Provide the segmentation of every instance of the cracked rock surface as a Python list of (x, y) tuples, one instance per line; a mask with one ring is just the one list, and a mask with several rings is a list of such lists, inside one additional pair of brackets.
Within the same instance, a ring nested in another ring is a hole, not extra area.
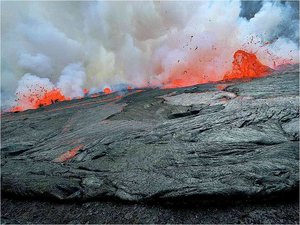
[(240, 197), (263, 197), (297, 190), (299, 181), (299, 75), (298, 65), (265, 77), (245, 82), (239, 81), (223, 84), (224, 88), (220, 90), (220, 83), (199, 85), (191, 87), (174, 89), (146, 89), (142, 91), (132, 90), (120, 98), (117, 93), (91, 98), (62, 102), (35, 110), (30, 110), (18, 113), (9, 113), (2, 115), (1, 159), (2, 179), (2, 193), (18, 196), (51, 197), (62, 200), (73, 199), (84, 200), (102, 198), (113, 198), (131, 201), (166, 200), (191, 198), (206, 199)]

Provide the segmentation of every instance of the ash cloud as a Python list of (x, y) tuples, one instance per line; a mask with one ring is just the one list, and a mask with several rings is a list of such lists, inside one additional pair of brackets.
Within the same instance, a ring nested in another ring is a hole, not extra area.
[(2, 34), (1, 42), (2, 46), (1, 89), (2, 107), (13, 105), (16, 90), (22, 90), (22, 83), (24, 79), (29, 79), (28, 73), (33, 74), (40, 79), (46, 79), (53, 85), (60, 88), (68, 97), (79, 97), (83, 95), (82, 87), (90, 88), (94, 93), (105, 87), (119, 88), (124, 83), (134, 87), (155, 86), (162, 86), (171, 77), (182, 77), (185, 71), (189, 73), (199, 73), (197, 80), (189, 80), (183, 84), (188, 85), (194, 82), (205, 82), (219, 80), (230, 69), (233, 53), (239, 49), (243, 49), (255, 52), (261, 61), (271, 67), (275, 67), (274, 60), (278, 63), (299, 63), (299, 27), (298, 4), (291, 2), (274, 2), (266, 1), (256, 2), (222, 1), (172, 2), (49, 2), (8, 2), (2, 2), (1, 16)]

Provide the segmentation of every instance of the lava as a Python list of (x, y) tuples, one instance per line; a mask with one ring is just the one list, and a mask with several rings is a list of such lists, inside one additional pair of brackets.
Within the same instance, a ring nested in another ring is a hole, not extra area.
[(36, 102), (35, 101), (35, 105), (36, 109), (38, 107), (49, 105), (52, 104), (56, 102), (68, 100), (70, 100), (70, 99), (65, 97), (61, 92), (59, 89), (53, 89), (52, 91), (46, 92), (44, 96)]
[[(70, 98), (65, 97), (61, 92), (59, 89), (54, 89), (49, 91), (45, 91), (44, 95), (40, 96), (39, 94), (32, 92), (27, 95), (22, 95), (18, 100), (18, 105), (12, 108), (11, 112), (23, 111), (29, 108), (32, 109), (36, 109), (40, 107), (45, 106), (52, 104), (56, 102), (70, 100)], [(26, 107), (21, 104), (28, 105), (30, 106)]]
[[(163, 88), (176, 88), (189, 86), (206, 83), (218, 81), (223, 80), (227, 81), (229, 80), (238, 79), (257, 78), (262, 77), (266, 75), (272, 71), (272, 69), (264, 65), (259, 61), (254, 53), (250, 53), (243, 50), (237, 50), (234, 54), (233, 58), (232, 67), (231, 71), (226, 72), (222, 79), (217, 79), (218, 76), (214, 70), (204, 73), (201, 69), (201, 65), (196, 62), (191, 63), (186, 67), (179, 66), (173, 68), (171, 74), (164, 83)], [(204, 59), (200, 62), (207, 61), (207, 59)]]
[(83, 88), (85, 89), (83, 91), (85, 96), (88, 95), (89, 91), (87, 88)]
[(12, 107), (10, 111), (13, 112), (17, 112), (24, 111), (24, 108), (21, 106), (16, 106)]
[[(181, 65), (175, 66), (172, 70), (170, 76), (162, 83), (164, 83), (163, 88), (176, 88), (190, 86), (198, 84), (207, 83), (210, 81), (207, 76), (206, 78), (201, 70), (201, 65), (199, 64), (198, 66), (197, 62), (192, 62), (194, 63), (190, 63), (187, 65)], [(210, 78), (215, 77), (215, 74), (210, 74)]]
[(216, 85), (216, 88), (221, 91), (225, 90), (225, 88), (229, 85), (225, 84), (220, 84)]
[(105, 94), (109, 94), (112, 93), (111, 89), (107, 87), (106, 88), (105, 87), (103, 91)]
[(114, 101), (118, 100), (122, 98), (122, 96), (118, 96), (120, 95), (117, 96), (112, 98), (102, 99), (90, 102), (86, 102), (73, 104), (67, 106), (61, 107), (56, 108), (48, 110), (48, 112), (52, 112), (61, 110), (65, 109), (69, 109), (77, 107), (81, 107), (90, 105), (94, 104), (103, 103), (107, 102)]
[(78, 152), (78, 151), (84, 147), (83, 145), (80, 145), (64, 153), (54, 160), (54, 162), (64, 162), (69, 160), (73, 158)]
[(247, 51), (239, 50), (234, 53), (234, 59), (232, 63), (232, 69), (231, 71), (226, 73), (224, 77), (224, 80), (240, 79), (251, 78), (257, 78), (262, 77), (266, 75), (271, 72), (271, 68), (262, 64), (257, 58), (255, 54), (246, 52)]
[[(232, 65), (232, 70), (228, 72), (223, 76), (223, 80), (227, 81), (235, 79), (244, 79), (251, 78), (262, 77), (266, 75), (272, 71), (272, 69), (264, 65), (259, 61), (254, 53), (250, 53), (243, 50), (238, 50), (234, 53)], [(206, 83), (217, 80), (212, 78), (216, 78), (217, 76), (213, 70), (205, 75), (201, 70), (201, 66), (198, 62), (193, 62), (183, 67), (179, 65), (173, 68), (170, 76), (166, 79), (164, 83), (163, 88), (174, 88), (183, 87)], [(22, 95), (18, 100), (18, 105), (11, 109), (12, 112), (23, 111), (27, 109), (36, 109), (43, 106), (49, 105), (60, 101), (71, 100), (63, 95), (59, 89), (54, 89), (50, 91), (43, 90), (44, 95), (38, 94), (31, 92), (27, 95)], [(104, 94), (109, 94), (113, 91), (108, 87), (103, 89)], [(84, 96), (88, 95), (89, 91), (88, 89), (84, 89)], [(91, 97), (95, 97), (99, 96), (99, 93), (91, 95)], [(133, 88), (129, 85), (126, 89), (130, 90)]]

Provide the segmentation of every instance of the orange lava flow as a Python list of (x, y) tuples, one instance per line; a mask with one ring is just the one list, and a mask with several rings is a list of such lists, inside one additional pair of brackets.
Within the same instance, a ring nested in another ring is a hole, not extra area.
[(69, 160), (73, 158), (78, 152), (78, 151), (84, 147), (83, 145), (80, 145), (64, 153), (54, 160), (54, 162), (64, 162)]
[(40, 107), (52, 104), (56, 102), (68, 100), (70, 100), (70, 99), (65, 97), (61, 92), (59, 89), (54, 89), (50, 91), (46, 91), (44, 95), (41, 97), (34, 93), (30, 93), (29, 95), (23, 95), (19, 100), (19, 105), (16, 106), (11, 109), (11, 112), (24, 111), (26, 108), (20, 104), (20, 102), (26, 102), (26, 104), (30, 103), (30, 107), (29, 108), (34, 109), (36, 109)]
[(226, 73), (223, 79), (226, 80), (238, 79), (251, 78), (255, 78), (262, 77), (266, 75), (270, 72), (271, 72), (271, 68), (262, 64), (257, 58), (255, 54), (246, 52), (247, 51), (239, 50), (234, 53), (234, 59), (232, 63), (232, 71)]
[(108, 88), (104, 88), (103, 92), (106, 94), (108, 94), (112, 93), (111, 89), (107, 87)]

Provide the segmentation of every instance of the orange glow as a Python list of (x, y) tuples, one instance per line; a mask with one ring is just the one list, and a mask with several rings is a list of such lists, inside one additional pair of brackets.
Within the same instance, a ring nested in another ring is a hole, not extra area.
[(77, 154), (79, 150), (83, 148), (83, 145), (80, 145), (64, 153), (54, 160), (54, 162), (63, 162), (67, 161), (71, 159)]
[[(201, 65), (197, 65), (197, 62), (193, 62), (195, 63), (191, 63), (188, 65), (181, 66), (181, 65), (176, 66), (172, 69), (171, 74), (168, 79), (164, 81), (164, 88), (176, 88), (190, 86), (209, 82), (209, 81), (203, 74), (201, 70)], [(216, 75), (212, 73), (211, 73), (211, 78), (212, 78)]]
[(10, 111), (13, 112), (17, 112), (24, 111), (24, 108), (20, 106), (14, 106), (16, 107), (12, 107)]
[(86, 106), (94, 104), (104, 103), (114, 101), (116, 101), (122, 98), (123, 97), (129, 96), (134, 94), (137, 93), (143, 92), (145, 90), (137, 90), (133, 91), (124, 95), (125, 96), (119, 96), (119, 95), (115, 97), (111, 98), (103, 99), (96, 100), (91, 102), (83, 102), (77, 103), (62, 107), (52, 109), (48, 109), (47, 112), (53, 112), (62, 110), (66, 109), (70, 109), (73, 108)]
[(89, 90), (86, 88), (85, 87), (83, 91), (85, 96), (86, 95), (89, 93)]
[[(272, 69), (264, 65), (259, 61), (254, 53), (250, 53), (242, 50), (238, 50), (234, 53), (231, 71), (227, 72), (222, 79), (218, 74), (213, 66), (208, 70), (205, 65), (206, 61), (209, 64), (214, 56), (213, 53), (204, 54), (199, 58), (186, 62), (182, 64), (178, 62), (170, 71), (170, 75), (163, 81), (163, 88), (174, 88), (183, 87), (206, 83), (214, 81), (223, 80), (241, 79), (250, 78), (262, 77), (268, 74)], [(23, 111), (27, 109), (36, 109), (42, 106), (46, 106), (60, 101), (71, 100), (63, 95), (59, 89), (47, 90), (42, 87), (33, 90), (29, 89), (30, 92), (25, 94), (17, 93), (18, 97), (17, 102), (18, 104), (9, 111), (13, 112)], [(103, 89), (104, 94), (109, 94), (113, 91), (108, 87)], [(220, 85), (215, 87), (222, 91), (227, 86)], [(84, 89), (84, 93), (85, 97), (89, 93), (89, 89)], [(95, 97), (101, 96), (97, 93), (90, 96)], [(127, 89), (132, 91), (132, 86), (128, 86)], [(70, 106), (71, 108), (75, 106)]]
[(108, 94), (112, 93), (111, 89), (107, 87), (108, 88), (104, 88), (103, 92), (106, 94)]
[(246, 52), (242, 50), (239, 50), (234, 53), (234, 59), (232, 63), (232, 71), (229, 72), (225, 74), (224, 79), (225, 80), (239, 79), (252, 78), (262, 77), (268, 74), (271, 70), (268, 66), (263, 65), (257, 58), (255, 54)]
[(220, 85), (216, 85), (216, 88), (221, 91), (222, 91), (229, 85), (223, 84), (218, 84)]
[(67, 106), (51, 109), (46, 111), (51, 112), (52, 112), (61, 110), (74, 108), (77, 107), (87, 106), (93, 104), (103, 103), (106, 102), (115, 101), (122, 98), (122, 96), (117, 96), (113, 98), (103, 99), (98, 100), (91, 102), (85, 102), (74, 104), (72, 104)]
[(65, 97), (61, 92), (59, 89), (53, 89), (52, 91), (46, 92), (44, 96), (35, 103), (35, 107), (37, 108), (43, 106), (49, 105), (54, 103), (57, 102), (61, 101), (70, 100), (70, 99)]
[[(45, 106), (61, 101), (70, 100), (70, 98), (66, 98), (61, 92), (59, 89), (54, 89), (50, 91), (45, 91), (45, 94), (41, 97), (36, 93), (30, 93), (27, 95), (23, 95), (21, 99), (20, 97), (18, 100), (18, 105), (14, 107), (10, 110), (12, 112), (23, 111), (26, 109), (36, 109), (40, 107)], [(26, 107), (21, 104), (30, 104), (30, 107)]]
[[(211, 63), (210, 57), (212, 57), (210, 53), (206, 55), (202, 55), (202, 58), (198, 60), (193, 60), (183, 65), (179, 64), (173, 67), (167, 79), (163, 83), (163, 88), (176, 88), (189, 86), (217, 81), (222, 80), (213, 67), (210, 71), (205, 70), (205, 66), (203, 66), (203, 62)], [(271, 72), (271, 68), (262, 64), (257, 58), (254, 53), (249, 53), (242, 50), (238, 50), (234, 53), (232, 65), (232, 70), (224, 74), (223, 80), (241, 79), (262, 77), (266, 75)]]

